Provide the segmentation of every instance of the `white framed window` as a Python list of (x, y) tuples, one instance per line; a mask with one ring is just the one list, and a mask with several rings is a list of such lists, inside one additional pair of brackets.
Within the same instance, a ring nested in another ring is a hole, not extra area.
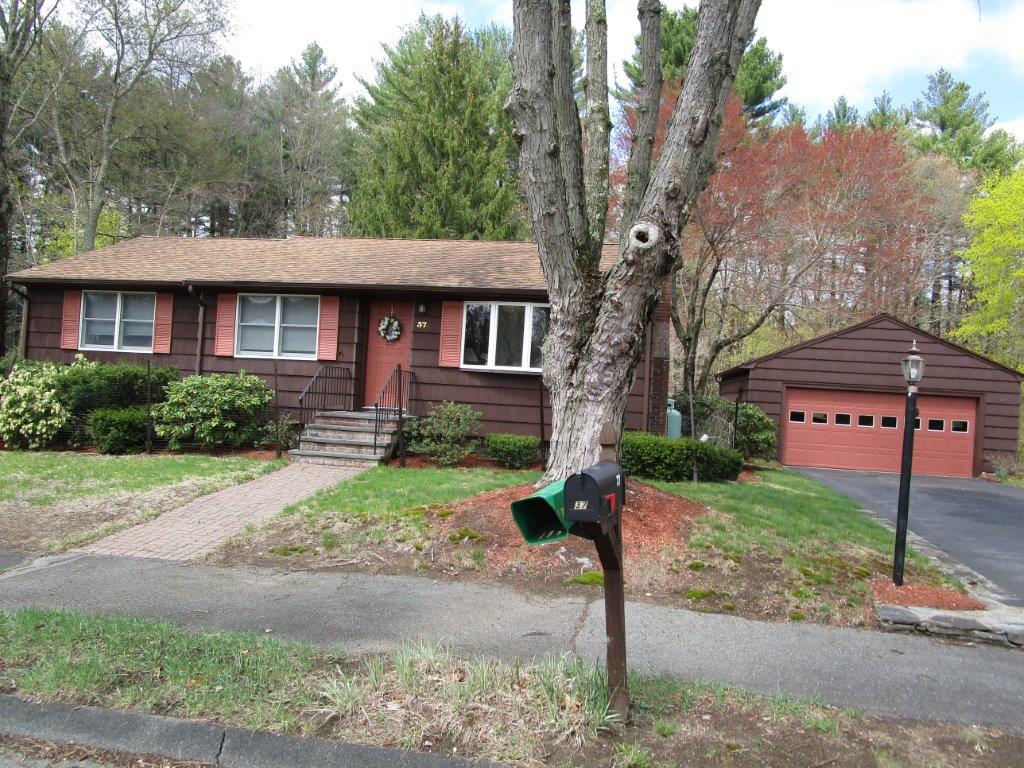
[(834, 424), (837, 426), (850, 426), (852, 422), (851, 414), (847, 413), (836, 413), (834, 419)]
[(929, 418), (927, 421), (927, 430), (930, 432), (941, 432), (945, 431), (945, 420), (940, 418)]
[(542, 344), (547, 333), (550, 315), (548, 305), (528, 302), (464, 302), (464, 308), (460, 366), (469, 369), (530, 372), (540, 372), (542, 365)]
[(239, 294), (237, 304), (235, 351), (236, 357), (264, 357), (298, 359), (316, 359), (318, 342), (319, 296), (306, 296), (282, 294)]
[(156, 305), (156, 293), (105, 291), (83, 291), (79, 338), (79, 348), (86, 350), (109, 350), (144, 353), (152, 353)]
[(884, 429), (897, 429), (898, 427), (899, 420), (897, 416), (889, 415), (882, 415), (880, 419), (880, 426)]
[(829, 416), (827, 412), (812, 412), (812, 424), (825, 425), (829, 424)]
[(966, 420), (951, 420), (951, 432), (960, 433), (969, 433), (969, 422)]
[(805, 423), (806, 419), (806, 415), (805, 411), (799, 410), (791, 410), (789, 413), (789, 421), (792, 423)]

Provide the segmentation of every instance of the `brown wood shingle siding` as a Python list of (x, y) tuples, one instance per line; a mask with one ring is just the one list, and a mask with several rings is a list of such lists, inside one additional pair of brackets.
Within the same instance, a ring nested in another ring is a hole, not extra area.
[(882, 316), (871, 322), (788, 351), (754, 361), (752, 367), (735, 369), (723, 375), (719, 390), (724, 396), (735, 398), (742, 389), (742, 399), (759, 406), (778, 423), (787, 388), (798, 387), (828, 388), (886, 392), (904, 392), (906, 387), (899, 363), (915, 339), (927, 366), (920, 392), (927, 394), (964, 396), (978, 398), (980, 439), (976, 443), (976, 471), (981, 469), (985, 457), (996, 454), (1016, 455), (1020, 415), (1021, 379), (999, 366), (905, 326), (892, 318)]
[[(539, 375), (471, 371), (439, 366), (439, 353), (442, 295), (417, 296), (415, 303), (426, 303), (427, 313), (414, 315), (412, 347), (412, 367), (416, 381), (411, 408), (421, 416), (431, 405), (445, 401), (466, 402), (482, 413), (482, 431), (539, 434)], [(230, 292), (230, 287), (212, 285), (197, 294), (206, 304), (201, 371), (205, 374), (244, 371), (261, 376), (278, 391), (278, 403), (282, 408), (297, 409), (299, 395), (321, 364), (316, 361), (226, 357), (214, 355), (218, 294)], [(195, 372), (199, 307), (199, 300), (184, 290), (174, 291), (171, 354), (136, 354), (119, 352), (81, 351), (87, 359), (101, 361), (127, 360), (144, 364), (148, 358), (156, 365), (177, 365), (185, 376)], [(34, 285), (29, 288), (31, 308), (27, 353), (30, 359), (70, 362), (78, 352), (59, 348), (64, 286)], [(361, 386), (368, 333), (367, 315), (371, 293), (342, 293), (340, 303), (337, 364), (350, 368), (354, 378), (354, 407), (359, 408), (364, 402)], [(665, 391), (654, 392), (645, 400), (646, 372), (642, 364), (627, 404), (626, 428), (635, 430), (644, 429), (645, 403), (654, 416), (664, 410)], [(546, 391), (544, 395), (545, 438), (550, 436), (551, 413)], [(667, 361), (656, 355), (651, 363), (667, 369)], [(425, 321), (427, 326), (417, 330), (415, 321)], [(662, 377), (661, 389), (667, 389), (667, 377)], [(468, 294), (465, 299), (479, 298)]]

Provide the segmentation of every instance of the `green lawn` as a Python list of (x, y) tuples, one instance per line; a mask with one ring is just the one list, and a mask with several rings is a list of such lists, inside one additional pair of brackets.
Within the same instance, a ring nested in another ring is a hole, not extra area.
[(66, 452), (0, 451), (0, 551), (30, 555), (74, 547), (154, 516), (198, 496), (237, 483), (246, 481), (283, 466), (283, 462), (234, 457), (219, 458), (202, 455), (112, 456)]
[(0, 488), (0, 503), (17, 500), (35, 506), (45, 506), (70, 499), (127, 492), (142, 492), (161, 486), (177, 484), (191, 478), (217, 478), (245, 473), (254, 476), (284, 464), (237, 457), (214, 457), (203, 455), (109, 456), (67, 452), (0, 451), (0, 475), (5, 479)]
[(500, 488), (536, 481), (541, 475), (533, 471), (513, 471), (484, 468), (457, 468), (453, 469), (415, 468), (397, 469), (380, 465), (284, 509), (282, 516), (299, 515), (304, 519), (306, 532), (318, 532), (318, 537), (309, 544), (292, 544), (296, 546), (308, 546), (320, 543), (330, 549), (352, 550), (362, 542), (420, 542), (428, 535), (428, 513), (453, 501)]
[(823, 548), (833, 545), (859, 545), (880, 554), (891, 554), (893, 535), (887, 528), (860, 512), (860, 505), (812, 479), (791, 471), (771, 469), (756, 472), (763, 481), (759, 483), (653, 483), (659, 487), (728, 514), (736, 524), (711, 523), (712, 532), (706, 534), (708, 542), (725, 551), (742, 551), (753, 543), (771, 549), (782, 542), (790, 546), (803, 546), (813, 542)]
[(87, 616), (54, 610), (25, 609), (0, 613), (0, 688), (22, 696), (211, 721), (265, 730), (314, 735), (358, 743), (430, 751), (530, 766), (552, 765), (564, 768), (667, 768), (677, 766), (789, 765), (799, 768), (916, 765), (960, 767), (1007, 764), (1024, 749), (1024, 739), (994, 730), (868, 717), (855, 710), (841, 710), (798, 699), (759, 696), (721, 685), (629, 674), (635, 717), (626, 727), (608, 717), (606, 679), (603, 670), (573, 657), (542, 657), (529, 660), (458, 657), (447, 648), (428, 641), (412, 642), (391, 652), (352, 657), (242, 632), (192, 633), (152, 620)]

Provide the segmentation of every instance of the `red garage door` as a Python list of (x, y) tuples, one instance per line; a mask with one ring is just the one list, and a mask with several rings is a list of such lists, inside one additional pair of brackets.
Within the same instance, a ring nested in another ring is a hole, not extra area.
[[(810, 389), (790, 389), (782, 416), (782, 461), (788, 465), (899, 472), (906, 395)], [(973, 467), (976, 400), (969, 398), (920, 395), (918, 401), (919, 419), (916, 426), (913, 470), (915, 474), (954, 476), (972, 476)]]

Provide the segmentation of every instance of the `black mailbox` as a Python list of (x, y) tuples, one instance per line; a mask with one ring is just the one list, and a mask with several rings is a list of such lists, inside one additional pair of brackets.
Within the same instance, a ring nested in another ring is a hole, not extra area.
[(594, 465), (568, 477), (564, 485), (564, 515), (568, 521), (601, 523), (617, 512), (621, 510), (625, 502), (625, 480), (620, 465), (611, 461), (601, 461)]

